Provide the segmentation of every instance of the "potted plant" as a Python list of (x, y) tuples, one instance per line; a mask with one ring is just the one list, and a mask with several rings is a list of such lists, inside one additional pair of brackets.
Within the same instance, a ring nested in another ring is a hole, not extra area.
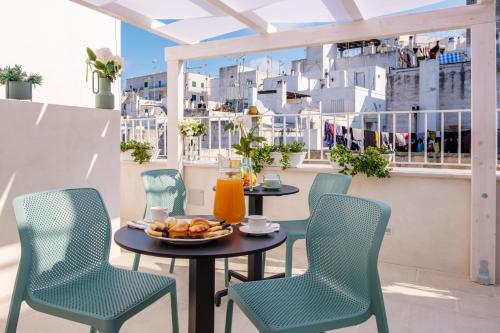
[(374, 176), (378, 178), (386, 178), (390, 177), (389, 161), (384, 157), (379, 148), (375, 147), (367, 147), (361, 155), (357, 159), (354, 165), (354, 169), (352, 175), (359, 173), (364, 173), (368, 177)]
[(273, 165), (275, 159), (271, 155), (275, 146), (264, 143), (263, 145), (252, 150), (251, 154), (253, 165), (253, 172), (257, 175), (262, 171), (264, 167), (269, 165)]
[(179, 129), (184, 138), (184, 155), (189, 161), (198, 160), (200, 159), (201, 137), (207, 133), (208, 129), (204, 123), (199, 120), (194, 119), (190, 118), (185, 118), (179, 125)]
[(32, 100), (32, 89), (34, 85), (41, 85), (43, 80), (42, 75), (30, 73), (30, 75), (23, 71), (21, 65), (15, 65), (14, 67), (6, 66), (4, 69), (0, 68), (0, 84), (6, 85), (6, 98), (16, 99), (23, 100)]
[(284, 170), (288, 168), (294, 168), (301, 164), (304, 161), (306, 154), (303, 150), (305, 143), (294, 141), (289, 144), (280, 143), (279, 145), (274, 146), (272, 150), (271, 155), (274, 161), (273, 165), (277, 166), (281, 165), (282, 169)]
[[(124, 59), (116, 55), (113, 55), (109, 48), (102, 48), (94, 51), (88, 47), (86, 50), (88, 57), (86, 61), (87, 66), (86, 79), (88, 82), (88, 71), (91, 70), (92, 74), (92, 89), (95, 95), (96, 108), (110, 109), (114, 109), (114, 96), (111, 90), (111, 83), (115, 81), (121, 74), (122, 69), (124, 65)], [(96, 89), (94, 85), (94, 75), (98, 77)]]
[(345, 146), (340, 144), (336, 144), (330, 151), (329, 155), (330, 162), (333, 167), (340, 170), (339, 172), (343, 174), (349, 174), (352, 172), (355, 161), (357, 156), (350, 150)]
[(393, 162), (394, 158), (394, 151), (389, 150), (385, 145), (383, 145), (379, 147), (378, 150), (385, 159), (389, 161), (389, 163)]
[(150, 143), (145, 143), (134, 140), (129, 141), (120, 143), (121, 156), (121, 160), (132, 160), (142, 165), (145, 162), (149, 162), (154, 154), (154, 150)]

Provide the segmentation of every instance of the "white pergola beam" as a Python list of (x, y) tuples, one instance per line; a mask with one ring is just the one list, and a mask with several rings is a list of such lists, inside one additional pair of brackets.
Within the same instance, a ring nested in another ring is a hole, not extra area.
[(394, 16), (381, 17), (335, 25), (327, 25), (315, 28), (278, 32), (271, 34), (244, 37), (213, 41), (190, 45), (183, 45), (166, 48), (166, 58), (171, 60), (176, 59), (182, 59), (186, 60), (199, 59), (282, 49), (303, 47), (307, 46), (391, 37), (400, 35), (459, 29), (482, 23), (495, 22), (495, 9), (492, 2), (482, 4), (472, 5), (426, 12)]
[(495, 283), (496, 273), (496, 173), (497, 153), (496, 140), (497, 142), (496, 79), (496, 26), (494, 22), (471, 26), (471, 124), (472, 140), (471, 145), (472, 165), (471, 198), (470, 276), (471, 280), (483, 283)]
[(216, 8), (221, 12), (225, 14), (234, 18), (244, 24), (251, 29), (255, 31), (260, 34), (264, 34), (276, 32), (276, 28), (272, 25), (263, 19), (258, 15), (252, 11), (239, 12), (230, 6), (226, 4), (223, 0), (204, 0), (208, 3)]
[(69, 0), (71, 1), (107, 15), (131, 24), (137, 27), (147, 31), (180, 44), (188, 44), (188, 42), (178, 38), (177, 37), (160, 30), (160, 28), (165, 27), (166, 24), (158, 20), (150, 18), (128, 8), (118, 4), (113, 1), (109, 1), (99, 7), (83, 0)]
[(354, 0), (340, 0), (340, 1), (350, 17), (354, 21), (358, 21), (363, 19), (363, 17), (359, 9), (359, 8)]
[(182, 173), (182, 149), (183, 145), (182, 141), (182, 137), (179, 133), (178, 124), (182, 121), (184, 114), (184, 62), (181, 60), (172, 60), (167, 62), (167, 85), (168, 89), (167, 100), (167, 107), (168, 111), (167, 116), (168, 125), (167, 136), (167, 163), (168, 167), (180, 170)]

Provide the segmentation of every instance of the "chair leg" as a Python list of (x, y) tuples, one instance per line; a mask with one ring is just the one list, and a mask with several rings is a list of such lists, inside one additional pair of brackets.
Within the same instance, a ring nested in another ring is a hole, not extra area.
[(175, 333), (179, 333), (178, 314), (177, 299), (176, 295), (176, 291), (172, 291), (174, 292), (171, 292), (171, 307), (172, 327), (172, 332)]
[(23, 284), (19, 277), (20, 272), (18, 272), (18, 276), (12, 297), (6, 326), (5, 333), (15, 333), (17, 329), (18, 321), (21, 307), (24, 297), (24, 287), (19, 287), (23, 285)]
[(141, 255), (136, 253), (134, 257), (134, 259), (132, 269), (133, 271), (137, 271), (138, 269), (141, 257)]
[(285, 277), (291, 277), (292, 275), (292, 270), (293, 264), (292, 259), (293, 261), (293, 247), (295, 240), (293, 239), (287, 239), (286, 244), (286, 252), (285, 271)]
[(228, 258), (224, 258), (224, 277), (225, 287), (227, 288), (229, 285), (229, 279), (230, 281), (229, 274), (229, 260)]
[(175, 265), (175, 258), (172, 258), (171, 260), (169, 272), (171, 275), (174, 271)]
[(233, 309), (233, 301), (232, 299), (228, 299), (227, 305), (226, 318), (225, 329), (225, 333), (231, 333), (232, 329), (232, 325)]
[(377, 328), (378, 333), (389, 333), (388, 323), (386, 315), (385, 307), (379, 277), (377, 272), (375, 279), (374, 287), (375, 287), (373, 303), (374, 314), (376, 318)]

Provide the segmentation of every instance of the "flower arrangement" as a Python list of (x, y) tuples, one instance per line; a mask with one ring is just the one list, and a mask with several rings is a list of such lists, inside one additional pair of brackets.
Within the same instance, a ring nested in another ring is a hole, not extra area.
[(6, 84), (9, 82), (27, 82), (33, 85), (41, 85), (44, 78), (40, 75), (31, 73), (29, 75), (25, 72), (20, 65), (16, 65), (12, 67), (8, 66), (4, 68), (0, 68), (0, 84)]
[(86, 49), (88, 57), (86, 61), (87, 67), (86, 78), (88, 81), (88, 73), (89, 69), (97, 74), (101, 78), (107, 78), (113, 83), (121, 74), (122, 69), (124, 65), (124, 59), (119, 56), (113, 54), (109, 48), (101, 48), (96, 50), (95, 53), (92, 49), (88, 48)]
[(206, 134), (208, 131), (206, 125), (199, 120), (194, 119), (190, 118), (185, 118), (187, 119), (182, 120), (179, 126), (180, 131), (182, 135), (187, 137), (194, 136), (200, 136)]
[(234, 144), (231, 146), (235, 149), (235, 153), (244, 157), (248, 158), (252, 158), (252, 151), (256, 149), (255, 144), (261, 143), (267, 140), (263, 137), (258, 135), (256, 132), (259, 128), (259, 124), (257, 122), (256, 126), (252, 127), (252, 121), (251, 117), (236, 116), (233, 120), (227, 124), (224, 128), (225, 131), (232, 131), (241, 130), (241, 136), (240, 140), (238, 144)]

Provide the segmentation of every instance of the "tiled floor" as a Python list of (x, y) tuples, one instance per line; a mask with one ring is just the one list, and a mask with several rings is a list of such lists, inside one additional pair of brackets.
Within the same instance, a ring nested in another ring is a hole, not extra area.
[[(381, 263), (380, 270), (389, 324), (391, 332), (457, 333), (461, 332), (480, 333), (500, 333), (500, 286), (482, 286), (470, 282), (464, 277), (396, 265)], [(163, 298), (124, 324), (121, 333), (141, 332), (171, 332), (169, 298)], [(35, 312), (24, 305), (21, 315), (18, 331), (23, 333), (88, 332), (88, 327)], [(180, 332), (187, 332), (187, 282), (188, 276), (187, 261), (178, 260), (175, 273), (178, 288), (180, 312)], [(167, 275), (169, 260), (144, 257), (141, 263), (141, 270)], [(283, 271), (284, 248), (282, 247), (268, 253), (267, 268), (268, 273)], [(233, 328), (234, 333), (250, 333), (257, 332), (249, 320), (240, 313), (236, 306)], [(295, 274), (301, 273), (307, 265), (303, 243), (298, 243), (295, 252)], [(354, 332), (359, 333), (376, 332), (375, 320), (371, 320), (357, 327), (344, 329), (337, 332)], [(216, 332), (223, 332), (226, 305), (225, 300), (221, 307), (216, 309)], [(1, 299), (0, 304), (0, 332), (4, 329), (10, 299)], [(125, 267), (130, 267), (133, 257), (129, 254), (124, 254), (119, 258), (114, 260), (114, 264)], [(223, 288), (222, 260), (217, 265), (217, 290)], [(245, 259), (235, 258), (231, 263), (231, 268), (245, 269)]]

